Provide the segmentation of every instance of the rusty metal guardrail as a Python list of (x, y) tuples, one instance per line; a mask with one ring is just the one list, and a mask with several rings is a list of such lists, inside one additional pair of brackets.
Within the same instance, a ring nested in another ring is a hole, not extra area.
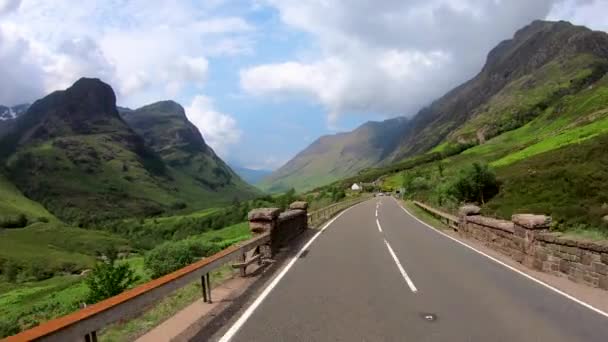
[(206, 302), (211, 300), (211, 291), (208, 273), (234, 260), (244, 261), (246, 253), (259, 247), (270, 243), (270, 234), (266, 233), (230, 247), (218, 253), (164, 276), (105, 300), (65, 316), (49, 321), (29, 330), (8, 338), (6, 341), (71, 341), (84, 340), (88, 342), (97, 342), (96, 331), (118, 321), (132, 318), (145, 311), (152, 304), (176, 290), (185, 286), (198, 279), (202, 282), (203, 297)]
[(332, 217), (339, 212), (354, 205), (364, 201), (370, 198), (370, 196), (362, 196), (355, 199), (339, 202), (312, 212), (308, 213), (308, 226), (315, 228)]
[(437, 217), (448, 226), (458, 232), (458, 226), (460, 221), (458, 217), (454, 215), (449, 214), (439, 210), (431, 207), (423, 203), (417, 201), (413, 201), (414, 204), (419, 207), (433, 215)]

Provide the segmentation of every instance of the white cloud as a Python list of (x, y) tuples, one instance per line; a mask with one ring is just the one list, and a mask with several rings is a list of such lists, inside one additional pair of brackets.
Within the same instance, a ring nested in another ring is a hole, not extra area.
[(6, 14), (15, 10), (20, 6), (21, 0), (0, 0), (0, 16), (4, 14)]
[(228, 154), (231, 147), (239, 142), (241, 137), (242, 132), (238, 127), (236, 120), (230, 115), (218, 112), (214, 107), (212, 100), (206, 96), (202, 95), (197, 95), (189, 106), (185, 107), (185, 111), (188, 118), (194, 125), (198, 127), (207, 143), (222, 157)]
[[(81, 76), (98, 77), (113, 85), (118, 94), (119, 101), (125, 105), (137, 106), (163, 98), (172, 98), (188, 87), (196, 91), (203, 87), (208, 73), (210, 56), (236, 55), (251, 52), (252, 41), (248, 38), (256, 29), (243, 18), (224, 14), (220, 9), (224, 1), (219, 0), (206, 2), (158, 0), (133, 0), (126, 2), (117, 0), (76, 2), (69, 0), (29, 0), (19, 5), (19, 1), (0, 0), (0, 15), (4, 13), (0, 26), (0, 37), (9, 37), (0, 41), (2, 63), (0, 70), (18, 68), (0, 81), (1, 88), (17, 84), (21, 88), (0, 95), (0, 103), (11, 104), (35, 99), (51, 91), (66, 87)], [(33, 84), (20, 84), (26, 81)], [(19, 80), (21, 74), (24, 81)]]
[(606, 22), (602, 14), (608, 10), (608, 1), (590, 0), (520, 0), (498, 1), (463, 0), (387, 0), (383, 1), (365, 0), (342, 1), (338, 0), (266, 0), (266, 4), (277, 9), (283, 22), (290, 27), (310, 34), (319, 50), (316, 58), (300, 59), (254, 66), (241, 71), (241, 86), (248, 93), (260, 96), (271, 96), (275, 99), (293, 95), (310, 97), (327, 109), (330, 126), (339, 115), (346, 113), (380, 113), (386, 115), (413, 115), (417, 110), (477, 73), (481, 68), (489, 50), (502, 40), (511, 38), (515, 31), (536, 19), (550, 17), (554, 19), (576, 19), (581, 24), (597, 25)]

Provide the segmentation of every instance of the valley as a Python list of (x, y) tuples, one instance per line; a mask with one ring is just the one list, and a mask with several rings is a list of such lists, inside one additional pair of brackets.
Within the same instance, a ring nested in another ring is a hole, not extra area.
[[(531, 213), (552, 217), (546, 231), (582, 241), (605, 241), (608, 237), (608, 34), (566, 22), (535, 20), (489, 51), (484, 65), (472, 78), (429, 103), (415, 114), (409, 113), (382, 121), (367, 121), (351, 131), (322, 136), (275, 171), (251, 169), (226, 163), (208, 142), (219, 143), (216, 136), (209, 138), (191, 115), (192, 107), (167, 99), (135, 108), (116, 106), (120, 90), (97, 78), (82, 77), (64, 90), (56, 90), (30, 104), (0, 107), (0, 339), (77, 310), (83, 303), (92, 304), (89, 280), (101, 265), (123, 267), (134, 276), (119, 292), (148, 282), (209, 257), (253, 236), (246, 220), (254, 208), (287, 208), (295, 201), (307, 201), (309, 212), (351, 199), (371, 198), (373, 193), (382, 192), (400, 199), (420, 201), (456, 216), (463, 204), (474, 203), (486, 217), (509, 220), (516, 214)], [(363, 211), (345, 215), (351, 222), (340, 226), (352, 234), (351, 242), (361, 248), (373, 231), (359, 229)], [(196, 298), (193, 285), (169, 300), (181, 309)], [(240, 129), (212, 108), (205, 108), (219, 126), (235, 131)], [(386, 220), (395, 220), (390, 230), (399, 235), (398, 206), (391, 201)], [(378, 231), (384, 234), (378, 219), (381, 198), (375, 207), (364, 203), (365, 213), (374, 211)], [(176, 313), (168, 309), (154, 324)], [(122, 326), (107, 335), (125, 333)], [(341, 258), (327, 252), (338, 265)], [(413, 235), (434, 241), (419, 232)], [(420, 259), (428, 251), (420, 247)], [(398, 258), (384, 239), (394, 259)]]

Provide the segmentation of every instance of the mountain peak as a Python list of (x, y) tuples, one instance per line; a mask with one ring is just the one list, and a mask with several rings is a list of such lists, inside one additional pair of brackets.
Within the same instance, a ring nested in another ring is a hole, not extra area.
[(146, 105), (133, 111), (123, 112), (122, 114), (125, 118), (128, 117), (139, 116), (172, 117), (187, 120), (183, 106), (176, 102), (172, 100), (165, 100)]

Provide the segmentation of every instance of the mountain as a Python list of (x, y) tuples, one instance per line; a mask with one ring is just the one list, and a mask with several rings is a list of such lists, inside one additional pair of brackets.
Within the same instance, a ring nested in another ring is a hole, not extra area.
[(9, 132), (12, 128), (16, 119), (22, 114), (26, 112), (29, 107), (29, 104), (23, 104), (11, 107), (0, 105), (0, 138)]
[[(479, 74), (446, 94), (408, 120), (399, 119), (399, 124), (378, 125), (378, 129), (366, 138), (356, 139), (366, 124), (351, 132), (321, 138), (297, 155), (263, 182), (263, 188), (277, 191), (293, 186), (301, 190), (309, 189), (358, 172), (367, 167), (387, 165), (404, 159), (431, 151), (449, 153), (486, 142), (492, 138), (526, 125), (539, 116), (558, 100), (577, 94), (591, 86), (605, 75), (608, 70), (608, 34), (565, 22), (536, 21), (516, 32), (513, 38), (502, 42), (488, 53), (486, 62)], [(379, 149), (377, 140), (384, 142)]]
[(188, 121), (183, 107), (174, 101), (162, 101), (145, 106), (135, 110), (121, 108), (120, 112), (124, 120), (139, 135), (143, 138), (147, 146), (160, 156), (165, 163), (174, 170), (180, 173), (181, 177), (193, 179), (199, 189), (204, 189), (210, 192), (229, 192), (232, 196), (245, 197), (257, 194), (257, 190), (247, 184), (223, 161), (217, 155), (205, 142), (198, 128)]
[(401, 134), (409, 122), (404, 118), (396, 118), (380, 122), (368, 122), (351, 132), (335, 134), (321, 137), (283, 166), (260, 183), (260, 188), (273, 192), (279, 192), (293, 187), (299, 190), (308, 189), (351, 175), (362, 169), (376, 165), (389, 156), (395, 149)]
[(233, 164), (232, 168), (241, 178), (250, 184), (256, 184), (272, 173), (274, 171), (268, 170), (264, 170), (252, 169), (244, 167), (234, 166)]
[(187, 207), (192, 209), (231, 201), (234, 196), (250, 197), (254, 191), (242, 190), (226, 180), (225, 170), (215, 171), (219, 162), (209, 163), (210, 174), (217, 174), (218, 183), (207, 186), (203, 185), (182, 168), (166, 161), (167, 155), (158, 150), (160, 146), (152, 142), (149, 146), (145, 138), (136, 133), (121, 117), (116, 106), (115, 94), (110, 86), (97, 79), (82, 78), (65, 91), (56, 91), (31, 105), (28, 110), (17, 118), (11, 131), (0, 139), (0, 157), (4, 163), (7, 178), (27, 197), (40, 203), (56, 216), (68, 222), (83, 224), (113, 218), (151, 215)]

